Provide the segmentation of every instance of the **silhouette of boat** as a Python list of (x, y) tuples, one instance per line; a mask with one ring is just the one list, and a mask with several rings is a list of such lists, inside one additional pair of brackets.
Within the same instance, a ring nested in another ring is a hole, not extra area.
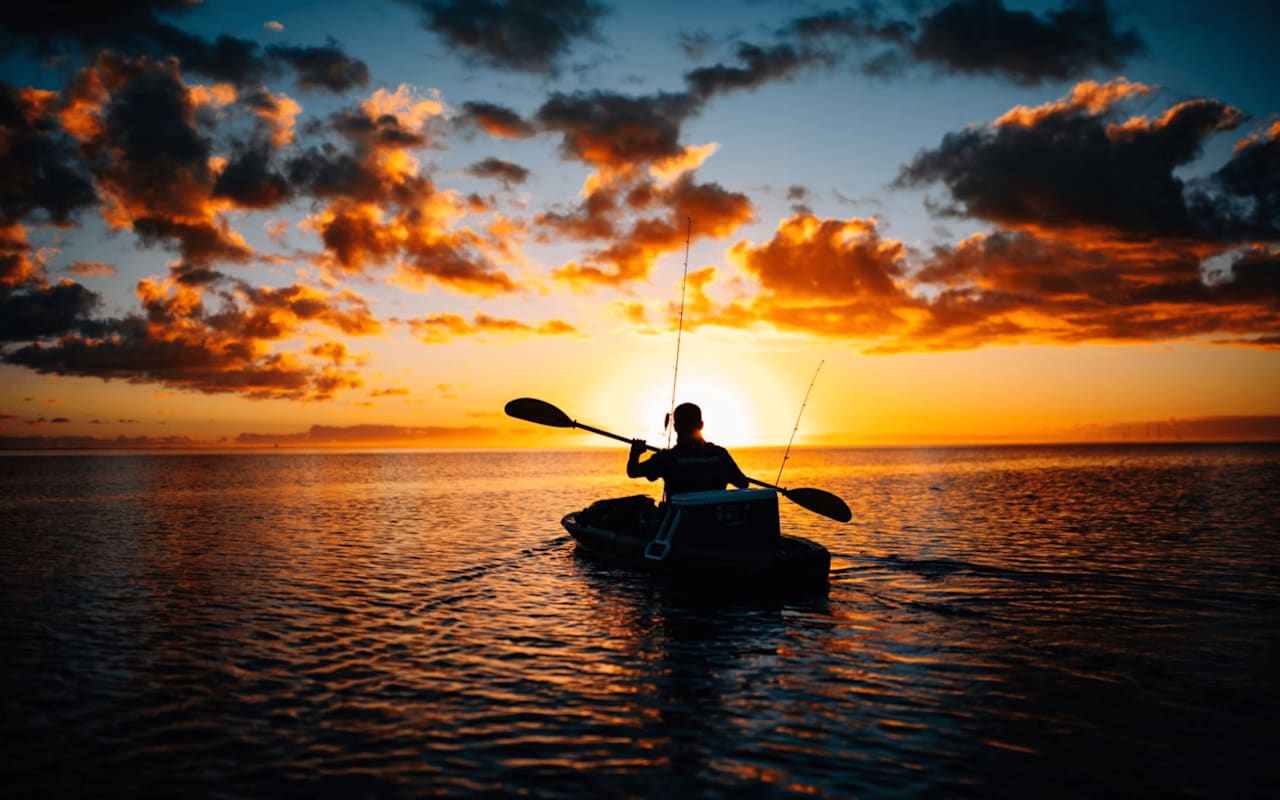
[(785, 596), (827, 594), (830, 553), (817, 542), (780, 533), (777, 494), (773, 489), (745, 489), (678, 494), (661, 507), (645, 494), (604, 500), (565, 516), (561, 521), (585, 555), (601, 561), (657, 573), (686, 587), (710, 591)]

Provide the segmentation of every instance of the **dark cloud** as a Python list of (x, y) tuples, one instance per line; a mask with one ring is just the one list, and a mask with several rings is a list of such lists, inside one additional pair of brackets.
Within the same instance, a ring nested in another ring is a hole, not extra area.
[(916, 27), (909, 21), (884, 19), (879, 5), (867, 4), (861, 7), (827, 11), (795, 19), (788, 24), (782, 33), (797, 35), (801, 40), (810, 41), (824, 37), (837, 37), (854, 41), (877, 40), (905, 46), (909, 44)]
[(474, 163), (465, 169), (466, 173), (476, 177), (497, 179), (508, 187), (513, 183), (517, 184), (524, 183), (528, 178), (530, 174), (529, 170), (517, 164), (494, 157), (490, 157)]
[(677, 43), (686, 57), (692, 60), (700, 60), (708, 51), (712, 44), (712, 36), (705, 32), (682, 32), (677, 35)]
[(946, 70), (971, 74), (1001, 74), (1023, 84), (1070, 79), (1096, 67), (1116, 70), (1127, 58), (1142, 51), (1144, 45), (1135, 30), (1117, 31), (1104, 0), (1078, 0), (1066, 2), (1061, 9), (1048, 11), (1042, 20), (1030, 12), (1007, 10), (1001, 0), (955, 0), (923, 18), (910, 50), (916, 59), (936, 64)]
[(1113, 105), (1108, 95), (1129, 84), (1115, 82), (1105, 85), (1080, 84), (1069, 99), (1035, 109), (1018, 108), (991, 124), (948, 133), (937, 148), (923, 151), (899, 171), (898, 186), (924, 187), (938, 182), (946, 187), (952, 202), (937, 209), (947, 215), (975, 217), (1004, 225), (1069, 230), (1083, 226), (1123, 235), (1238, 239), (1247, 226), (1234, 214), (1229, 203), (1216, 208), (1202, 198), (1192, 210), (1186, 185), (1175, 172), (1198, 156), (1210, 134), (1238, 127), (1243, 117), (1239, 111), (1213, 99), (1182, 102), (1154, 120), (1134, 116), (1124, 120), (1112, 111)]
[(614, 236), (622, 221), (618, 192), (610, 187), (602, 187), (592, 191), (571, 210), (543, 212), (536, 219), (536, 224), (556, 236), (586, 241), (604, 239)]
[(678, 155), (684, 150), (679, 142), (681, 124), (696, 109), (688, 96), (680, 93), (635, 97), (608, 92), (597, 91), (572, 95), (554, 94), (536, 111), (536, 120), (543, 128), (563, 134), (561, 149), (565, 156), (599, 167), (624, 167)]
[(44, 54), (70, 44), (79, 44), (89, 47), (113, 46), (139, 48), (152, 36), (157, 28), (169, 26), (158, 15), (178, 15), (195, 7), (186, 0), (125, 0), (121, 2), (103, 3), (92, 0), (64, 0), (58, 4), (58, 13), (51, 13), (49, 7), (27, 4), (7, 4), (0, 14), (0, 29), (10, 45), (29, 45)]
[(176, 243), (179, 252), (186, 263), (200, 267), (216, 261), (247, 263), (254, 253), (224, 220), (211, 221), (201, 220), (191, 222), (162, 216), (143, 216), (132, 219), (132, 227), (140, 242), (146, 245), (165, 245)]
[(514, 111), (503, 106), (491, 103), (473, 101), (464, 103), (459, 118), (459, 123), (474, 125), (489, 135), (500, 138), (528, 138), (536, 133), (536, 128)]
[[(491, 436), (494, 431), (492, 427), (470, 426), (428, 426), (418, 427), (372, 424), (349, 426), (312, 425), (305, 433), (284, 434), (241, 433), (236, 438), (236, 443), (244, 445), (264, 445), (273, 444), (310, 446), (334, 444), (371, 443), (411, 443), (452, 441), (461, 442)], [(0, 447), (4, 446), (4, 439), (0, 437)]]
[(424, 132), (410, 127), (395, 114), (373, 113), (364, 108), (336, 112), (332, 118), (332, 129), (357, 144), (363, 154), (380, 149), (405, 149), (425, 146), (428, 140)]
[(1280, 234), (1280, 122), (1272, 125), (1265, 134), (1252, 137), (1237, 146), (1228, 162), (1213, 177), (1210, 185), (1219, 190), (1217, 201), (1212, 194), (1202, 193), (1196, 200), (1197, 205), (1211, 204), (1217, 206), (1227, 203), (1240, 209), (1234, 213), (1216, 208), (1213, 216), (1218, 219), (1232, 219), (1248, 233), (1260, 238), (1277, 238)]
[(382, 181), (380, 175), (352, 153), (340, 150), (331, 144), (318, 148), (309, 148), (288, 159), (284, 169), (288, 182), (300, 192), (319, 198), (347, 198), (364, 201), (376, 201), (382, 194)]
[(100, 193), (104, 199), (103, 216), (112, 227), (132, 229), (144, 244), (176, 244), (184, 259), (200, 265), (215, 260), (246, 261), (253, 251), (217, 212), (211, 196), (216, 176), (210, 165), (214, 145), (200, 120), (194, 98), (173, 62), (157, 62), (147, 58), (123, 59), (106, 52), (76, 78), (82, 85), (95, 87), (90, 94), (77, 100), (101, 108), (84, 127), (81, 149), (87, 156)]
[(869, 4), (858, 8), (825, 12), (796, 19), (783, 30), (812, 48), (841, 42), (880, 48), (860, 62), (864, 72), (888, 76), (910, 68), (913, 64), (929, 64), (943, 72), (977, 75), (998, 75), (1025, 85), (1075, 78), (1096, 68), (1114, 70), (1145, 48), (1142, 40), (1135, 30), (1118, 30), (1104, 0), (1069, 0), (1057, 9), (1049, 9), (1043, 16), (1006, 8), (1002, 0), (954, 0), (912, 19), (895, 19), (887, 16), (879, 6)]
[(176, 57), (185, 72), (196, 73), (221, 82), (227, 82), (242, 86), (258, 85), (276, 70), (277, 65), (264, 54), (256, 42), (221, 33), (213, 41), (188, 33), (172, 26), (158, 24), (150, 31), (148, 44), (136, 51), (128, 50), (122, 51), (128, 53), (144, 53), (156, 58)]
[(279, 398), (320, 400), (330, 398), (340, 388), (356, 388), (361, 384), (355, 373), (303, 365), (283, 353), (258, 356), (245, 350), (240, 343), (222, 341), (162, 340), (147, 336), (145, 328), (135, 322), (120, 328), (112, 338), (94, 339), (67, 337), (51, 345), (31, 344), (8, 355), (5, 361), (27, 367), (43, 374), (76, 375), (125, 380), (132, 383), (157, 383), (179, 389), (211, 394), (234, 393), (253, 399)]
[(370, 79), (368, 67), (361, 61), (348, 56), (337, 42), (331, 39), (323, 46), (297, 46), (275, 45), (266, 48), (269, 55), (290, 65), (295, 72), (295, 84), (303, 90), (320, 89), (341, 95), (355, 88), (368, 86)]
[[(327, 400), (340, 390), (357, 388), (363, 384), (356, 371), (344, 368), (345, 344), (312, 344), (299, 354), (277, 350), (275, 344), (289, 339), (318, 325), (336, 329), (348, 335), (370, 335), (382, 330), (361, 298), (347, 292), (334, 295), (318, 289), (297, 285), (276, 289), (253, 287), (238, 281), (211, 299), (210, 289), (224, 280), (194, 285), (177, 280), (160, 282), (144, 279), (137, 290), (143, 313), (118, 320), (89, 321), (82, 318), (94, 304), (92, 294), (67, 282), (46, 293), (44, 313), (13, 316), (26, 326), (6, 333), (11, 340), (31, 342), (4, 355), (4, 360), (46, 374), (89, 376), (140, 383), (157, 383), (177, 389), (207, 393), (235, 393), (254, 399), (280, 398), (306, 400)], [(7, 299), (30, 308), (33, 292), (14, 292)], [(53, 297), (59, 302), (60, 313), (53, 312)]]
[(41, 212), (42, 219), (61, 225), (69, 223), (78, 211), (96, 204), (97, 196), (89, 176), (75, 151), (74, 142), (63, 132), (55, 114), (56, 95), (31, 89), (18, 89), (0, 81), (0, 226), (10, 225)]
[(67, 281), (51, 286), (29, 285), (13, 288), (0, 287), (0, 342), (26, 342), (45, 337), (58, 336), (83, 328), (91, 312), (100, 305), (101, 299), (98, 295), (77, 283)]
[(156, 58), (177, 57), (183, 70), (246, 87), (256, 85), (283, 69), (292, 69), (298, 87), (340, 93), (368, 83), (368, 67), (344, 53), (335, 41), (315, 47), (276, 45), (263, 49), (254, 41), (223, 34), (211, 40), (186, 32), (173, 23), (196, 5), (186, 0), (130, 0), (108, 3), (68, 0), (59, 3), (55, 14), (45, 7), (8, 5), (0, 18), (0, 41), (45, 55), (77, 47), (88, 53), (107, 47), (125, 55), (148, 55)]
[(238, 147), (224, 168), (218, 175), (212, 189), (212, 197), (228, 199), (241, 208), (260, 209), (269, 209), (288, 201), (292, 194), (292, 188), (284, 175), (273, 168), (272, 162), (275, 151), (270, 142), (259, 140), (245, 143)]
[(738, 45), (736, 54), (741, 66), (717, 65), (693, 70), (685, 74), (685, 81), (689, 85), (691, 95), (701, 101), (730, 91), (757, 88), (767, 82), (789, 78), (802, 68), (816, 62), (825, 62), (830, 60), (826, 55), (817, 52), (801, 50), (786, 44), (777, 45), (767, 49), (753, 44), (742, 43)]
[(596, 23), (606, 12), (605, 6), (588, 0), (401, 0), (419, 10), (423, 27), (440, 35), (446, 43), (494, 67), (540, 73), (553, 72), (574, 41), (594, 35)]

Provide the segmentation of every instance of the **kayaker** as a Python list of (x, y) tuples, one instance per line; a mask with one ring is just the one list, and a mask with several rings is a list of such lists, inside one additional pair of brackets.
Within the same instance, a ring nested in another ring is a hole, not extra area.
[(703, 421), (700, 408), (692, 403), (684, 403), (674, 408), (673, 423), (677, 436), (675, 447), (657, 452), (645, 461), (640, 461), (640, 457), (647, 449), (646, 441), (633, 439), (626, 474), (632, 478), (644, 477), (651, 481), (663, 478), (666, 495), (725, 489), (728, 483), (743, 489), (749, 485), (749, 479), (744, 475), (727, 450), (705, 440), (702, 433)]

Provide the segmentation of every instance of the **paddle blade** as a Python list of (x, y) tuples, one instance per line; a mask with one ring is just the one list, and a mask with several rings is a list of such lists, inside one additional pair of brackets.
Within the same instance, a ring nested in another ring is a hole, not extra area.
[(797, 488), (784, 491), (784, 496), (804, 508), (840, 522), (849, 522), (852, 517), (852, 512), (843, 500), (831, 493), (816, 488)]
[(505, 407), (505, 413), (512, 417), (537, 424), (555, 427), (568, 428), (574, 427), (574, 421), (557, 407), (544, 401), (532, 398), (518, 398), (507, 403)]

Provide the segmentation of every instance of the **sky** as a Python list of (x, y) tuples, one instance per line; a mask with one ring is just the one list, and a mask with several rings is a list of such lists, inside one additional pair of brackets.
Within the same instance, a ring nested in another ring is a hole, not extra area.
[(508, 399), (535, 396), (594, 426), (664, 444), (663, 418), (675, 399), (703, 406), (707, 438), (725, 445), (869, 445), (1280, 437), (1280, 12), (1271, 2), (792, 2), (682, 2), (375, 0), (368, 2), (137, 2), (6, 6), (0, 25), (0, 442), (31, 447), (62, 444), (518, 447), (610, 444), (592, 435), (538, 427), (503, 415)]

